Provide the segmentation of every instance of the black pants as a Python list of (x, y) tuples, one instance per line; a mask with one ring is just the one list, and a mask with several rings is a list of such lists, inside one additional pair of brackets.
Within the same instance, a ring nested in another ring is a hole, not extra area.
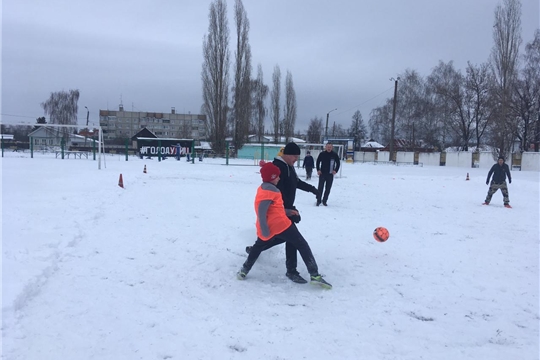
[(243, 265), (244, 270), (249, 272), (258, 258), (261, 252), (279, 244), (286, 243), (286, 261), (287, 271), (296, 271), (297, 261), (297, 256), (296, 251), (298, 250), (307, 268), (308, 272), (312, 275), (318, 275), (318, 267), (309, 245), (300, 233), (293, 222), (286, 230), (270, 239), (271, 240), (264, 241), (258, 238), (250, 251), (247, 259)]
[[(328, 199), (332, 185), (334, 176), (333, 174), (320, 174), (319, 179), (318, 188), (319, 196), (323, 195), (322, 200), (323, 203), (326, 203)], [(321, 201), (320, 197), (316, 200)], [(323, 192), (323, 188), (324, 190), (324, 195)]]
[(313, 168), (314, 167), (305, 167), (306, 173), (306, 177), (307, 179), (311, 179)]

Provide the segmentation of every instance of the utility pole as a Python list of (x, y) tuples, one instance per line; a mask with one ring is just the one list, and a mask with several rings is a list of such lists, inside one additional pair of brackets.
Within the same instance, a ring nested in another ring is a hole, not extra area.
[(328, 129), (329, 115), (331, 112), (337, 110), (337, 108), (332, 110), (327, 113), (326, 123), (325, 132), (325, 139), (323, 140), (328, 140)]
[(86, 148), (87, 137), (89, 133), (88, 125), (89, 121), (89, 110), (86, 105), (85, 107), (87, 110), (87, 115), (86, 128), (85, 141), (85, 145), (84, 145)]
[(86, 126), (88, 129), (89, 117), (89, 108), (88, 110), (87, 106), (84, 107), (87, 109), (87, 117)]
[(395, 119), (397, 100), (397, 92), (398, 82), (400, 79), (398, 76), (396, 80), (393, 78), (389, 79), (395, 81), (394, 96), (393, 103), (393, 109), (391, 125), (391, 137), (389, 151), (390, 152), (389, 157), (389, 161), (393, 161), (394, 144), (395, 128)]

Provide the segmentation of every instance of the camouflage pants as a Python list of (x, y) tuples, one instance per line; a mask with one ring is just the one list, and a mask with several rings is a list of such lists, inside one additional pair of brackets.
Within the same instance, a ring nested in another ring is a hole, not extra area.
[(498, 183), (491, 182), (485, 201), (486, 203), (490, 203), (493, 195), (500, 189), (503, 195), (503, 199), (504, 205), (510, 204), (509, 203), (509, 198), (508, 189), (506, 181), (502, 182), (504, 183), (496, 184)]

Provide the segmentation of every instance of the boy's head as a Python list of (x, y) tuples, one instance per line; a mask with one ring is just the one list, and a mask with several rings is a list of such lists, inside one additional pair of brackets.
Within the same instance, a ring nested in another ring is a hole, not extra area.
[(279, 176), (280, 174), (280, 170), (277, 166), (270, 162), (266, 163), (261, 167), (260, 172), (263, 182), (267, 182), (271, 183), (275, 185), (279, 182), (280, 178)]

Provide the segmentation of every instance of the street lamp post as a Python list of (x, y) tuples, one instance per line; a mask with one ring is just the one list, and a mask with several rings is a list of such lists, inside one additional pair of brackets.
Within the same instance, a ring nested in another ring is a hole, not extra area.
[(89, 108), (88, 110), (87, 106), (84, 107), (87, 109), (87, 116), (86, 127), (88, 127), (89, 119)]
[(87, 115), (86, 128), (85, 141), (85, 145), (84, 145), (86, 148), (87, 137), (89, 133), (88, 125), (89, 121), (89, 110), (86, 105), (85, 107), (87, 110)]
[(326, 123), (325, 132), (325, 140), (329, 139), (328, 138), (328, 126), (329, 118), (329, 114), (334, 111), (338, 109), (337, 108), (332, 110), (327, 113)]
[(393, 78), (389, 79), (392, 81), (395, 81), (394, 95), (393, 104), (393, 109), (391, 125), (391, 137), (389, 149), (390, 154), (389, 155), (389, 161), (393, 161), (394, 142), (395, 126), (396, 104), (397, 106), (397, 92), (398, 82), (400, 79), (400, 77), (397, 77), (397, 79)]

